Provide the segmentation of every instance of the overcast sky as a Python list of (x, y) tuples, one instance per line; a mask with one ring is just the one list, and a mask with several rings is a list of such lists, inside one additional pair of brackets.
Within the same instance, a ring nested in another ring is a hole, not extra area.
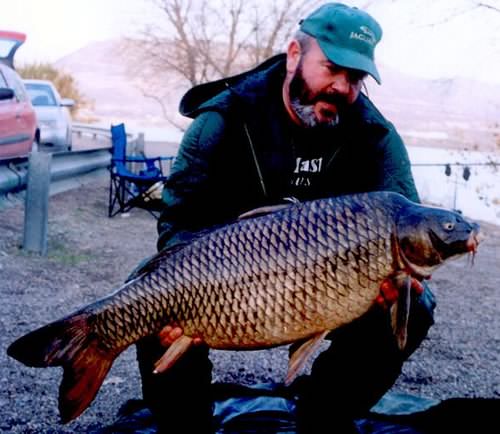
[(0, 0), (1, 7), (0, 18), (0, 29), (17, 31), (27, 33), (27, 40), (19, 50), (15, 60), (22, 62), (27, 61), (54, 61), (65, 55), (75, 51), (91, 42), (133, 34), (142, 24), (147, 3), (142, 0)]
[[(484, 8), (470, 9), (474, 0), (374, 0), (369, 10), (384, 28), (384, 37), (377, 50), (377, 60), (399, 70), (433, 78), (458, 76), (474, 78), (500, 84), (500, 13)], [(22, 63), (33, 61), (54, 61), (94, 41), (133, 35), (146, 21), (151, 20), (151, 6), (144, 0), (0, 0), (1, 7), (0, 20), (0, 29), (20, 31), (29, 35), (26, 43), (18, 52), (17, 62)], [(483, 1), (500, 9), (500, 0)], [(367, 4), (365, 1), (346, 1), (351, 4)]]

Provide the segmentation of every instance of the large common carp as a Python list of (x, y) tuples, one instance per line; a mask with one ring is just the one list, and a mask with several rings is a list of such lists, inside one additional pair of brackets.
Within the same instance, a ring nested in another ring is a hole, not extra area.
[(389, 278), (402, 283), (412, 277), (420, 280), (428, 276), (448, 258), (477, 250), (479, 227), (453, 212), (412, 203), (397, 193), (374, 192), (313, 201), (291, 205), (272, 213), (242, 219), (232, 224), (206, 232), (188, 243), (160, 253), (146, 264), (132, 279), (110, 295), (20, 338), (9, 347), (8, 354), (26, 365), (36, 367), (63, 366), (64, 374), (60, 388), (59, 407), (62, 421), (66, 422), (76, 417), (90, 405), (116, 357), (129, 346), (144, 336), (155, 334), (167, 324), (183, 327), (185, 335), (171, 345), (167, 358), (171, 364), (185, 351), (193, 338), (201, 338), (210, 348), (243, 350), (260, 349), (303, 340), (294, 362), (294, 370), (327, 332), (352, 321), (367, 312), (380, 294), (381, 284)]

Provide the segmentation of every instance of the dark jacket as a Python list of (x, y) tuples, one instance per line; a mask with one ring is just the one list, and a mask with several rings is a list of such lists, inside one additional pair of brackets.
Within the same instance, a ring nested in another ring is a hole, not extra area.
[(393, 125), (386, 120), (364, 94), (360, 94), (355, 103), (342, 112), (339, 124), (335, 127), (307, 129), (296, 126), (286, 112), (282, 98), (282, 87), (285, 76), (285, 55), (278, 55), (251, 71), (232, 77), (194, 87), (183, 97), (180, 107), (181, 113), (194, 119), (184, 136), (171, 174), (165, 186), (163, 197), (166, 207), (158, 222), (159, 249), (192, 233), (208, 227), (233, 221), (242, 212), (261, 206), (280, 202), (284, 197), (293, 196), (303, 200), (364, 191), (387, 190), (398, 192), (415, 201), (419, 200), (415, 187), (406, 150)]

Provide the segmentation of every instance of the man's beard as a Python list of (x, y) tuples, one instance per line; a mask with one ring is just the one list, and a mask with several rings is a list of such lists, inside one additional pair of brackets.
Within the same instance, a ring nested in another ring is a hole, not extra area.
[[(303, 78), (302, 67), (302, 62), (301, 60), (290, 83), (289, 89), (290, 101), (292, 108), (302, 123), (306, 128), (325, 127), (331, 127), (336, 126), (339, 122), (339, 114), (347, 104), (346, 98), (334, 93), (314, 93), (310, 88)], [(335, 105), (337, 109), (337, 113), (335, 117), (325, 121), (318, 119), (314, 110), (314, 105), (319, 101), (323, 101)]]

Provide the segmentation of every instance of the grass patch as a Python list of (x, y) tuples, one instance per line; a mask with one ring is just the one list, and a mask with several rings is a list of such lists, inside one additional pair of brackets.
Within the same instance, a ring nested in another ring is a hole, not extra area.
[(85, 262), (89, 262), (92, 258), (92, 255), (84, 252), (81, 252), (70, 249), (65, 243), (58, 240), (54, 240), (56, 241), (49, 242), (48, 249), (48, 253), (47, 257), (52, 260), (60, 263), (64, 265), (77, 265)]

